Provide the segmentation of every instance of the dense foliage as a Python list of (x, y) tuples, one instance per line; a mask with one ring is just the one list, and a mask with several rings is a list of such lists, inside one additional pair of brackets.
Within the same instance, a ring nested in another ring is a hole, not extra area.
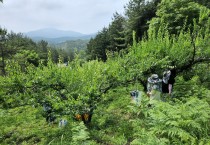
[(128, 47), (133, 44), (133, 39), (132, 32), (135, 31), (136, 33), (135, 41), (139, 41), (143, 39), (148, 37), (147, 31), (155, 31), (155, 34), (164, 24), (164, 29), (168, 30), (170, 34), (177, 34), (181, 31), (193, 31), (195, 23), (202, 27), (207, 24), (209, 16), (209, 2), (204, 0), (200, 1), (196, 0), (162, 0), (152, 0), (148, 1), (142, 0), (130, 0), (128, 4), (125, 5), (125, 16), (119, 14), (115, 14), (113, 19), (109, 26), (98, 33), (95, 38), (91, 40), (87, 46), (87, 52), (90, 56), (89, 55), (89, 59), (101, 59), (106, 62), (106, 52), (108, 51), (119, 52), (119, 46), (121, 46), (120, 50)]
[[(107, 51), (108, 46), (116, 46), (120, 44), (112, 41), (105, 41), (107, 37), (120, 38), (123, 45), (126, 35), (121, 35), (123, 25), (120, 25), (119, 30), (111, 33), (110, 29), (104, 28), (94, 40), (92, 39), (88, 45), (94, 53), (99, 55), (92, 56), (92, 60), (87, 61), (82, 58), (80, 54), (76, 54), (74, 59), (65, 66), (63, 65), (63, 58), (59, 56), (58, 63), (54, 63), (54, 53), (47, 48), (47, 44), (43, 41), (37, 44), (28, 39), (20, 37), (8, 37), (10, 41), (5, 41), (2, 39), (0, 47), (3, 52), (11, 52), (6, 55), (1, 54), (1, 61), (7, 63), (4, 66), (5, 75), (0, 76), (0, 144), (94, 144), (134, 144), (160, 144), (164, 145), (169, 144), (196, 144), (203, 145), (210, 144), (210, 77), (209, 73), (210, 69), (210, 27), (210, 19), (206, 17), (209, 13), (209, 9), (201, 7), (202, 11), (205, 10), (205, 15), (199, 15), (198, 20), (205, 17), (205, 23), (200, 23), (194, 19), (192, 25), (187, 25), (174, 34), (170, 30), (166, 29), (170, 25), (161, 22), (157, 27), (153, 25), (154, 19), (150, 22), (148, 33), (141, 41), (137, 42), (135, 30), (133, 33), (132, 45), (121, 50), (113, 51)], [(155, 73), (162, 77), (162, 72), (170, 66), (174, 68), (177, 73), (173, 93), (174, 99), (168, 96), (165, 102), (156, 101), (153, 105), (149, 105), (149, 98), (144, 92), (146, 87), (147, 79), (151, 74)], [(138, 89), (141, 93), (140, 103), (131, 101), (130, 92)], [(120, 22), (124, 21), (120, 15), (116, 14), (115, 20), (110, 27), (113, 31), (116, 27), (115, 22)], [(68, 120), (67, 125), (62, 127), (58, 126), (60, 119)], [(46, 110), (46, 103), (51, 109), (49, 115)], [(52, 121), (47, 120), (48, 116), (57, 118)], [(160, 9), (164, 8), (163, 2), (169, 2), (166, 0), (161, 2)], [(5, 36), (6, 32), (1, 30), (1, 36)], [(158, 17), (157, 19), (164, 19), (168, 17)], [(93, 48), (97, 45), (97, 51)], [(48, 58), (40, 61), (44, 57)], [(38, 49), (30, 49), (34, 47)], [(38, 66), (35, 62), (38, 61)]]
[(10, 60), (14, 60), (18, 62), (22, 67), (23, 70), (25, 67), (25, 63), (26, 61), (31, 64), (38, 66), (40, 63), (47, 64), (48, 55), (48, 51), (51, 51), (52, 56), (52, 60), (54, 63), (58, 63), (58, 60), (60, 56), (64, 61), (66, 63), (73, 60), (75, 56), (75, 53), (80, 55), (80, 57), (85, 59), (86, 58), (84, 54), (85, 53), (86, 45), (89, 40), (79, 40), (71, 41), (60, 44), (55, 45), (51, 45), (47, 42), (43, 40), (36, 42), (20, 33), (17, 34), (13, 32), (8, 33), (6, 29), (4, 29), (0, 28), (0, 37), (1, 35), (0, 44), (0, 74), (5, 74), (7, 73), (5, 69), (6, 65), (10, 63)]
[(159, 3), (159, 8), (156, 13), (157, 15), (157, 17), (152, 19), (150, 27), (150, 29), (156, 29), (156, 32), (159, 28), (159, 24), (161, 23), (165, 25), (168, 30), (170, 34), (176, 34), (180, 32), (182, 30), (186, 31), (191, 30), (192, 32), (194, 25), (194, 23), (196, 23), (201, 26), (202, 26), (209, 23), (207, 23), (210, 13), (208, 8), (204, 6), (192, 1), (193, 0), (178, 0), (174, 1), (166, 0), (165, 1), (161, 1), (160, 5)]
[(85, 40), (77, 39), (79, 40), (69, 40), (61, 43), (55, 44), (50, 44), (51, 47), (55, 49), (54, 50), (58, 52), (58, 53), (64, 60), (64, 62), (72, 61), (75, 57), (75, 53), (76, 54), (80, 53), (81, 54), (81, 58), (87, 59), (86, 58), (86, 56), (82, 54), (85, 53), (86, 47), (87, 49), (87, 44), (90, 40), (89, 39)]

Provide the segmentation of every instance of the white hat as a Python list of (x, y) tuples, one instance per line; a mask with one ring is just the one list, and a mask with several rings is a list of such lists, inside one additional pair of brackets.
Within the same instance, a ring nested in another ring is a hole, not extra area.
[(163, 82), (167, 84), (170, 76), (171, 75), (171, 71), (170, 70), (168, 71), (164, 71), (163, 74)]

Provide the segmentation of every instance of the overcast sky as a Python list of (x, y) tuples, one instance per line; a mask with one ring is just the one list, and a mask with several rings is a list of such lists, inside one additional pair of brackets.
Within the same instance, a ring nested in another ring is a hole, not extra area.
[(75, 31), (86, 34), (94, 33), (100, 31), (103, 27), (107, 27), (112, 20), (113, 14), (117, 12), (124, 15), (124, 7), (130, 0), (4, 0), (4, 4), (0, 3), (0, 27), (5, 28), (9, 31), (20, 32), (26, 32), (39, 29), (46, 28), (54, 28), (62, 30), (68, 30)]

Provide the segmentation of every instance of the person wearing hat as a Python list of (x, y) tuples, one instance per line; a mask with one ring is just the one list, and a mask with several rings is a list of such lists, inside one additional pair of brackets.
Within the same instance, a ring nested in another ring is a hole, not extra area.
[(171, 69), (173, 70), (164, 71), (163, 73), (162, 86), (162, 93), (165, 94), (169, 94), (171, 96), (173, 88), (173, 86), (175, 82), (175, 78), (176, 72), (175, 74), (175, 69)]
[(147, 95), (149, 96), (150, 100), (160, 100), (160, 94), (162, 90), (162, 81), (158, 76), (157, 74), (152, 74), (151, 77), (148, 78), (147, 89)]

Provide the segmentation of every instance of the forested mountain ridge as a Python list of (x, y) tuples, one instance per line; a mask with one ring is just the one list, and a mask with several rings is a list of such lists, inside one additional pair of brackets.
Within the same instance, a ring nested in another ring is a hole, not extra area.
[(83, 34), (78, 32), (72, 31), (67, 31), (55, 29), (49, 28), (45, 28), (47, 29), (41, 29), (24, 33), (25, 36), (30, 37), (33, 41), (37, 42), (42, 40), (46, 41), (51, 44), (55, 44), (64, 42), (70, 40), (77, 40), (81, 39), (83, 40), (87, 40), (94, 37), (97, 34)]
[(60, 55), (61, 53), (64, 60), (64, 62), (72, 61), (75, 57), (75, 54), (80, 54), (80, 57), (85, 58), (86, 58), (86, 54), (85, 53), (89, 39), (85, 40), (77, 39), (79, 40), (70, 40), (63, 42), (55, 44), (49, 44), (50, 47), (52, 47), (52, 49), (57, 50)]
[(70, 49), (85, 50), (87, 47), (87, 42), (88, 44), (89, 40), (83, 40), (79, 39), (77, 40), (70, 40), (60, 43), (52, 45), (51, 46), (58, 48), (60, 48), (65, 50)]
[[(0, 43), (0, 56), (2, 73), (0, 77), (0, 144), (81, 144), (102, 145), (106, 144), (115, 145), (127, 144), (131, 145), (142, 144), (148, 145), (188, 144), (203, 145), (210, 144), (210, 46), (210, 11), (208, 1), (186, 0), (154, 0), (149, 2), (142, 0), (130, 0), (125, 9), (127, 13), (125, 17), (117, 13), (114, 14), (113, 20), (108, 28), (102, 29), (96, 36), (89, 41), (85, 55), (77, 52), (72, 60), (68, 62), (67, 66), (61, 65), (65, 62), (62, 51), (56, 54), (46, 41), (34, 42), (30, 39), (19, 34), (7, 33), (6, 29), (0, 29), (1, 38)], [(176, 69), (176, 75), (172, 96), (165, 94), (164, 101), (157, 101), (151, 102), (146, 93), (147, 78), (154, 74), (158, 74), (161, 79), (164, 73), (162, 72), (170, 68)], [(130, 95), (133, 90), (142, 92), (138, 102), (133, 102)], [(67, 124), (59, 124), (65, 120)], [(147, 16), (151, 11), (151, 15)]]

